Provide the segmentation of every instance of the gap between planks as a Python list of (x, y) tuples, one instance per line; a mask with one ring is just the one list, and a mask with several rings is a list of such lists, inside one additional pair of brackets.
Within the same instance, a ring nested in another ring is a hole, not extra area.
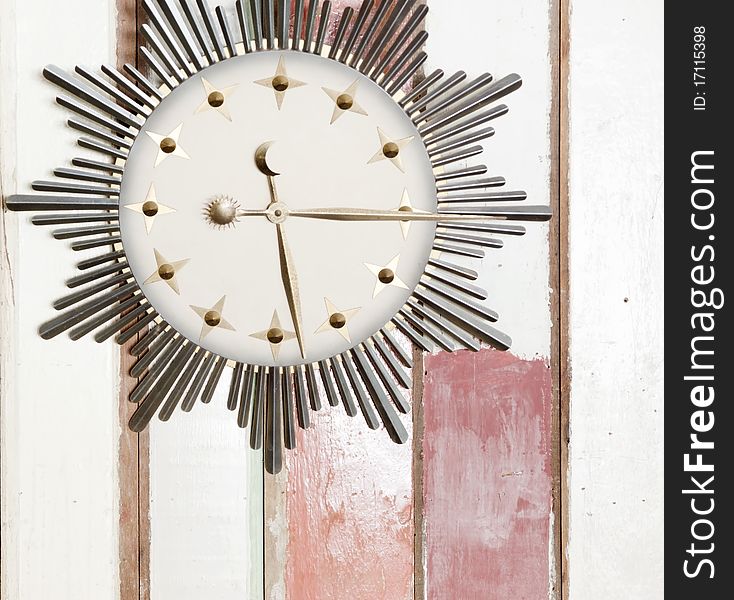
[(569, 512), (568, 467), (570, 377), (569, 362), (569, 315), (568, 292), (569, 288), (568, 243), (569, 192), (568, 185), (569, 159), (569, 99), (568, 95), (570, 31), (569, 26), (571, 0), (552, 0), (550, 7), (550, 47), (552, 90), (551, 123), (551, 202), (554, 218), (550, 223), (550, 240), (551, 262), (550, 266), (551, 312), (553, 331), (551, 338), (551, 366), (553, 381), (554, 480), (553, 485), (553, 545), (555, 578), (551, 597), (560, 600), (568, 599), (569, 570), (567, 553)]
[[(120, 436), (118, 458), (119, 496), (119, 556), (120, 600), (150, 600), (150, 487), (149, 470), (150, 440), (148, 430), (138, 434), (130, 431), (127, 423), (135, 407), (129, 405), (128, 396), (139, 380), (129, 376), (129, 370), (134, 362), (128, 351), (140, 338), (139, 334), (120, 349), (120, 385), (119, 404)], [(118, 68), (127, 62), (137, 65), (139, 25), (143, 17), (142, 1), (137, 0), (116, 0), (117, 22), (116, 39)]]

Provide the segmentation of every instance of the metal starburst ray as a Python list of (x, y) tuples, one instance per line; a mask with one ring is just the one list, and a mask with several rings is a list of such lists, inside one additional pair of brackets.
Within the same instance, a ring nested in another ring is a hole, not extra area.
[[(427, 57), (424, 47), (428, 34), (419, 29), (429, 9), (413, 0), (364, 1), (360, 9), (333, 15), (330, 2), (279, 0), (237, 0), (234, 24), (221, 6), (211, 12), (206, 2), (187, 0), (143, 0), (150, 21), (140, 30), (147, 43), (140, 52), (155, 81), (128, 63), (120, 70), (104, 65), (100, 75), (77, 66), (75, 77), (52, 65), (44, 68), (44, 76), (63, 90), (56, 101), (75, 115), (67, 123), (81, 134), (78, 145), (101, 155), (101, 159), (73, 158), (71, 167), (54, 170), (55, 180), (33, 182), (33, 189), (44, 194), (10, 196), (5, 203), (12, 210), (45, 212), (31, 219), (35, 225), (65, 226), (52, 232), (57, 239), (70, 239), (73, 251), (101, 250), (77, 263), (80, 274), (66, 281), (73, 292), (53, 303), (60, 315), (39, 327), (40, 336), (48, 339), (67, 331), (74, 340), (92, 333), (98, 342), (113, 336), (120, 345), (141, 336), (130, 351), (138, 359), (129, 374), (142, 378), (129, 399), (139, 405), (130, 422), (132, 430), (142, 431), (156, 414), (165, 422), (176, 410), (191, 411), (197, 402), (210, 403), (227, 366), (233, 366), (228, 402), (241, 428), (249, 427), (252, 448), (265, 447), (266, 469), (275, 474), (283, 467), (283, 449), (296, 447), (296, 427), (310, 428), (310, 412), (321, 409), (322, 391), (331, 406), (342, 405), (349, 416), (361, 415), (372, 430), (383, 426), (394, 443), (405, 443), (409, 437), (397, 414), (411, 411), (403, 394), (411, 385), (412, 358), (393, 333), (398, 332), (424, 351), (465, 349), (478, 350), (482, 342), (507, 350), (512, 340), (492, 325), (500, 317), (481, 303), (488, 294), (472, 283), (479, 274), (451, 260), (451, 256), (483, 258), (486, 248), (502, 248), (501, 236), (523, 235), (526, 229), (506, 221), (548, 221), (550, 209), (517, 203), (526, 199), (524, 192), (495, 191), (506, 183), (501, 177), (486, 177), (487, 166), (455, 166), (483, 152), (479, 143), (495, 134), (488, 124), (509, 111), (507, 106), (496, 102), (522, 85), (518, 74), (496, 80), (487, 73), (471, 81), (463, 71), (448, 77), (438, 69), (407, 93), (403, 91), (416, 81)], [(133, 278), (121, 244), (118, 213), (121, 180), (130, 148), (158, 103), (175, 88), (210, 65), (238, 55), (272, 50), (313, 53), (341, 62), (373, 80), (390, 94), (415, 124), (434, 166), (439, 211), (447, 219), (439, 221), (433, 253), (419, 286), (391, 323), (370, 339), (339, 356), (313, 364), (291, 367), (259, 367), (230, 362), (183, 337), (159, 316)], [(333, 45), (325, 45), (327, 32), (336, 30)]]

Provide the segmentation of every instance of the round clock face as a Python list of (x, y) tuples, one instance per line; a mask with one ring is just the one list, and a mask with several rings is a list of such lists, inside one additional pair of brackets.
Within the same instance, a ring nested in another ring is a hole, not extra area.
[(130, 151), (120, 191), (120, 228), (125, 251), (133, 274), (154, 309), (177, 331), (209, 351), (235, 361), (253, 365), (282, 366), (315, 362), (341, 353), (373, 336), (403, 307), (422, 277), (434, 242), (435, 226), (432, 222), (360, 221), (324, 217), (347, 208), (437, 212), (436, 187), (431, 161), (414, 125), (398, 104), (370, 79), (338, 62), (311, 54), (273, 51), (241, 56), (213, 65), (172, 91), (152, 113)]

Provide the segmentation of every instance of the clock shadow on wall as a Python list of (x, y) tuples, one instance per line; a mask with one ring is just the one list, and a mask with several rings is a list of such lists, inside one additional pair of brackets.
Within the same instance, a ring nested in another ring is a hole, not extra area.
[[(411, 89), (427, 58), (423, 48), (429, 34), (419, 29), (429, 9), (412, 1), (365, 1), (360, 10), (332, 14), (330, 2), (237, 1), (235, 23), (220, 6), (212, 13), (204, 2), (143, 1), (150, 23), (140, 29), (149, 46), (140, 48), (152, 78), (127, 64), (121, 72), (105, 65), (100, 75), (78, 66), (73, 76), (54, 66), (45, 67), (44, 76), (63, 90), (56, 102), (73, 113), (67, 124), (81, 133), (78, 146), (96, 152), (95, 158), (73, 158), (71, 167), (54, 170), (55, 180), (32, 183), (38, 194), (9, 196), (5, 203), (10, 210), (44, 211), (31, 222), (58, 227), (52, 233), (82, 255), (76, 275), (66, 281), (71, 293), (53, 303), (60, 315), (39, 327), (45, 340), (67, 331), (73, 340), (91, 334), (98, 343), (113, 338), (121, 345), (141, 335), (130, 351), (136, 359), (129, 374), (141, 378), (129, 399), (139, 405), (128, 425), (141, 432), (155, 415), (166, 422), (178, 408), (190, 412), (198, 401), (209, 403), (221, 378), (231, 378), (227, 404), (241, 428), (248, 428), (252, 449), (265, 448), (265, 468), (272, 474), (282, 470), (283, 450), (296, 447), (296, 427), (310, 428), (310, 412), (321, 410), (320, 384), (330, 405), (363, 418), (372, 430), (383, 426), (394, 443), (405, 443), (409, 437), (399, 415), (411, 413), (403, 391), (411, 388), (411, 357), (401, 345), (400, 334), (424, 351), (479, 350), (483, 342), (507, 350), (512, 340), (493, 326), (500, 316), (485, 304), (487, 293), (473, 283), (479, 275), (466, 264), (503, 247), (502, 236), (523, 236), (525, 228), (509, 221), (546, 221), (551, 215), (548, 207), (527, 205), (525, 192), (503, 190), (506, 181), (470, 159), (482, 153), (481, 141), (495, 135), (491, 123), (509, 110), (498, 101), (522, 85), (518, 74), (496, 80), (487, 73), (471, 81), (463, 71), (450, 76), (436, 70)], [(336, 30), (333, 45), (324, 44), (328, 30)]]

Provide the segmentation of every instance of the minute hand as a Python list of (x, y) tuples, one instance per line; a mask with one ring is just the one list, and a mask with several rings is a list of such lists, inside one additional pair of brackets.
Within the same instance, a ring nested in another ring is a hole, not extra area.
[(470, 209), (452, 208), (440, 213), (431, 213), (410, 211), (392, 210), (387, 211), (355, 208), (333, 208), (290, 210), (289, 217), (296, 217), (325, 220), (363, 222), (369, 221), (402, 222), (460, 222), (485, 221), (493, 219), (504, 219), (530, 221), (545, 221), (551, 219), (551, 212), (548, 206), (514, 206), (512, 207), (474, 207)]

